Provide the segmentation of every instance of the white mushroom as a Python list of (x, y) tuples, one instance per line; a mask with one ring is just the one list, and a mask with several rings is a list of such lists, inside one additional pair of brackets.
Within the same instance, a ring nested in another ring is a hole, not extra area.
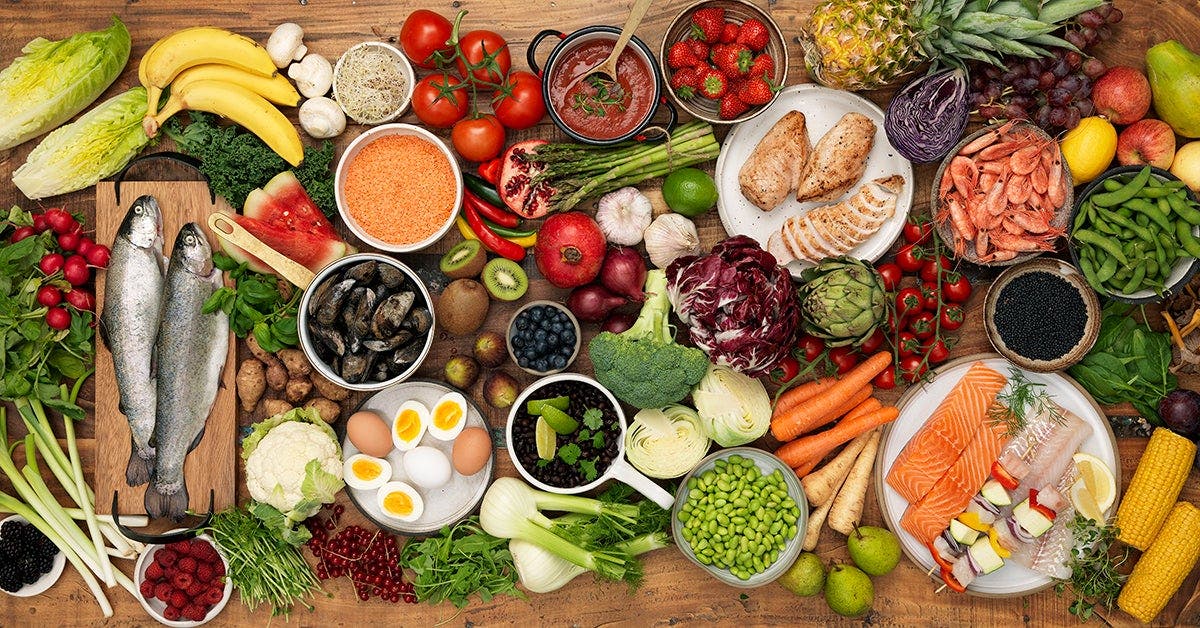
[(298, 90), (305, 98), (315, 98), (324, 95), (329, 92), (333, 79), (333, 68), (329, 61), (319, 54), (312, 53), (307, 55), (297, 63), (292, 64), (288, 69), (288, 76), (295, 81)]
[(306, 100), (299, 108), (299, 122), (303, 130), (311, 137), (318, 139), (332, 138), (342, 133), (345, 129), (347, 121), (344, 112), (336, 102), (328, 98), (321, 96)]
[(268, 53), (276, 67), (283, 68), (293, 61), (297, 61), (303, 58), (307, 52), (307, 48), (302, 42), (304, 31), (298, 24), (287, 22), (279, 25), (270, 36), (265, 46)]

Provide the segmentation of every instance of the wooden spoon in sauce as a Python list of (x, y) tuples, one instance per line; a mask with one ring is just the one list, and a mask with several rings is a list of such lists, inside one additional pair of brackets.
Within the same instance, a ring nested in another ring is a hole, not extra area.
[(596, 66), (577, 75), (563, 92), (567, 92), (578, 83), (589, 76), (603, 74), (611, 81), (616, 82), (618, 60), (647, 11), (652, 0), (634, 0), (629, 16), (621, 31), (612, 51), (606, 59)]

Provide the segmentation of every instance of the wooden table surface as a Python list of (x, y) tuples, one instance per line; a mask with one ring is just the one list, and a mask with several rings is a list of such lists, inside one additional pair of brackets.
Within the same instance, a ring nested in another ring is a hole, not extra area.
[[(799, 599), (775, 584), (746, 592), (719, 584), (670, 548), (647, 556), (645, 585), (631, 597), (620, 584), (598, 584), (583, 576), (559, 591), (522, 601), (505, 597), (457, 611), (452, 607), (358, 602), (347, 580), (326, 583), (330, 596), (314, 600), (315, 614), (299, 610), (292, 617), (300, 625), (408, 624), (500, 625), (795, 624), (857, 623), (907, 625), (1071, 625), (1077, 621), (1066, 612), (1067, 600), (1050, 591), (1015, 599), (994, 599), (935, 592), (936, 584), (906, 560), (890, 575), (875, 579), (875, 608), (864, 620), (844, 620), (831, 613), (821, 598)], [(291, 20), (304, 26), (308, 48), (333, 60), (351, 45), (366, 40), (395, 41), (405, 16), (414, 8), (431, 8), (451, 18), (459, 8), (470, 10), (465, 28), (492, 28), (507, 38), (513, 50), (514, 68), (525, 69), (524, 51), (532, 35), (547, 27), (568, 31), (592, 24), (623, 24), (627, 3), (574, 0), (466, 0), (427, 2), (384, 0), (272, 0), (253, 3), (213, 0), (197, 4), (154, 0), (64, 0), (52, 3), (11, 0), (0, 7), (0, 66), (11, 61), (27, 41), (39, 35), (57, 39), (75, 32), (107, 27), (111, 13), (119, 16), (132, 32), (133, 48), (129, 65), (102, 99), (136, 85), (136, 63), (153, 42), (177, 28), (205, 24), (226, 27), (264, 42), (277, 23)], [(1126, 16), (1112, 39), (1094, 52), (1109, 65), (1143, 66), (1142, 51), (1171, 37), (1200, 50), (1200, 13), (1194, 0), (1116, 0)], [(70, 568), (60, 582), (41, 597), (23, 599), (0, 595), (0, 625), (84, 625), (102, 620), (100, 610), (76, 573)], [(755, 1), (769, 10), (788, 38), (791, 69), (788, 85), (805, 81), (799, 46), (793, 40), (815, 0)], [(981, 277), (968, 307), (968, 320), (952, 353), (953, 357), (990, 350), (982, 331), (981, 314), (986, 277)], [(637, 34), (655, 50), (670, 20), (691, 2), (661, 0), (652, 7)], [(30, 142), (0, 155), (0, 202), (34, 208), (7, 180), (36, 143)], [(447, 356), (470, 349), (470, 338), (452, 338), (440, 333), (420, 375), (437, 378)], [(117, 614), (106, 625), (152, 625), (135, 599), (118, 588), (108, 593)], [(211, 625), (264, 624), (271, 618), (264, 609), (252, 615), (235, 599)], [(1146, 440), (1124, 437), (1119, 442), (1123, 478), (1128, 482)], [(93, 216), (95, 193), (90, 189), (40, 204), (61, 206)], [(846, 560), (844, 539), (826, 529), (817, 552), (827, 560)], [(1195, 572), (1158, 620), (1171, 625), (1199, 580)], [(562, 298), (566, 295), (539, 279), (531, 260), (524, 265), (533, 280), (529, 298)], [(706, 247), (725, 235), (714, 212), (698, 220)], [(412, 264), (430, 266), (459, 237), (453, 234), (426, 254), (403, 258)], [(493, 304), (486, 328), (502, 331), (514, 307)], [(933, 168), (918, 167), (916, 208), (925, 206)], [(509, 135), (509, 141), (531, 137), (563, 137), (548, 121), (533, 129)], [(85, 464), (90, 465), (93, 450), (91, 420), (79, 428)], [(1200, 479), (1193, 473), (1184, 492), (1185, 499), (1200, 502)], [(497, 449), (498, 474), (514, 474), (504, 450)], [(881, 522), (873, 494), (864, 517), (867, 524)], [(1117, 610), (1100, 620), (1129, 625), (1132, 620)], [(344, 147), (363, 127), (352, 126), (337, 142)], [(489, 409), (492, 426), (503, 426), (504, 413)], [(506, 369), (525, 384), (532, 380), (510, 364)], [(885, 104), (889, 93), (867, 94), (876, 103)], [(1109, 408), (1112, 415), (1132, 414), (1130, 407)], [(1184, 377), (1182, 383), (1196, 389), (1200, 378)], [(576, 363), (574, 370), (591, 372), (586, 360)], [(180, 172), (165, 172), (161, 178), (188, 178)], [(242, 425), (260, 417), (241, 416)], [(152, 151), (171, 146), (166, 140)], [(410, 112), (402, 121), (416, 122)], [(83, 397), (92, 399), (89, 385)]]

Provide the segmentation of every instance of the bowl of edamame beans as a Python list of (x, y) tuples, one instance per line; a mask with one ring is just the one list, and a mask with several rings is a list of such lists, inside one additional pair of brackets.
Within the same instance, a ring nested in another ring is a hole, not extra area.
[(808, 515), (807, 500), (798, 476), (778, 458), (768, 452), (753, 447), (736, 447), (719, 451), (706, 457), (681, 481), (673, 509), (672, 529), (675, 542), (685, 556), (721, 581), (734, 587), (753, 588), (772, 582), (790, 568), (800, 552)]
[(1200, 204), (1185, 184), (1169, 172), (1155, 167), (1134, 165), (1113, 168), (1088, 184), (1079, 195), (1071, 225), (1070, 252), (1073, 261), (1096, 292), (1103, 296), (1130, 303), (1150, 303), (1162, 301), (1187, 283), (1196, 271), (1196, 261), (1200, 256)]

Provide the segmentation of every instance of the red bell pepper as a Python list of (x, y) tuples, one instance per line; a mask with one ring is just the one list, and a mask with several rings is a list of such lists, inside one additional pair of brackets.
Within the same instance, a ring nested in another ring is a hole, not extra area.
[(1029, 489), (1029, 502), (1030, 508), (1040, 513), (1050, 521), (1054, 521), (1057, 513), (1052, 509), (1042, 504), (1038, 503), (1037, 498), (1038, 490), (1033, 488)]
[(1007, 490), (1012, 490), (1018, 487), (1020, 482), (1007, 471), (998, 460), (992, 463), (991, 470), (991, 476), (995, 479)]

